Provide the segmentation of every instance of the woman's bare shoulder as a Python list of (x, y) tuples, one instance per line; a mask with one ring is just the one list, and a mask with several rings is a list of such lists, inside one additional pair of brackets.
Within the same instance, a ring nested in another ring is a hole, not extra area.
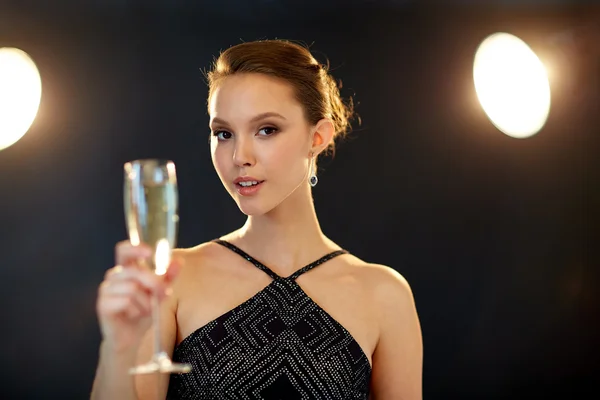
[(173, 257), (181, 258), (185, 261), (191, 260), (204, 259), (213, 257), (217, 255), (220, 245), (219, 245), (213, 241), (209, 241), (187, 248), (178, 248), (173, 250)]
[(218, 266), (222, 264), (217, 261), (223, 257), (221, 246), (213, 241), (209, 241), (189, 248), (177, 248), (172, 251), (172, 258), (177, 260), (180, 266), (177, 276), (174, 280), (172, 286), (173, 291), (178, 297), (195, 290), (201, 282), (209, 282), (212, 276), (217, 276), (219, 272)]
[(402, 274), (390, 266), (381, 264), (368, 262), (361, 259), (351, 254), (344, 258), (348, 268), (351, 273), (356, 275), (368, 288), (371, 291), (379, 297), (385, 297), (391, 295), (396, 298), (403, 298), (412, 297), (411, 289), (409, 284)]
[(208, 241), (189, 248), (178, 248), (173, 250), (172, 257), (178, 259), (182, 265), (179, 274), (185, 276), (196, 275), (201, 274), (202, 275), (213, 272), (216, 267), (221, 264), (217, 260), (222, 260), (225, 254), (221, 245), (218, 244), (213, 241)]
[[(223, 248), (223, 247), (214, 240), (210, 240), (187, 248), (178, 248), (173, 250), (173, 256), (182, 258), (184, 262), (188, 262), (193, 265), (200, 265), (199, 261), (205, 262), (217, 259), (224, 256), (227, 252)], [(231, 239), (236, 237), (237, 233), (235, 231), (221, 237), (219, 238), (227, 241), (231, 241)]]

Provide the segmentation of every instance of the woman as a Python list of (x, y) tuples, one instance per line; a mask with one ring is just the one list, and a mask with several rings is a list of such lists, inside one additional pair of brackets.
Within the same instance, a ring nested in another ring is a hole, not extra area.
[[(420, 327), (410, 287), (402, 276), (387, 266), (369, 264), (347, 253), (321, 232), (310, 190), (316, 183), (316, 157), (333, 147), (335, 139), (346, 132), (352, 112), (342, 101), (337, 86), (325, 67), (319, 64), (306, 48), (286, 41), (274, 40), (239, 44), (223, 52), (208, 75), (212, 162), (222, 182), (248, 220), (240, 229), (197, 247), (174, 251), (174, 261), (163, 280), (136, 265), (136, 260), (151, 254), (149, 249), (122, 243), (116, 247), (116, 266), (108, 271), (99, 291), (97, 307), (103, 338), (92, 398), (99, 399), (152, 399), (156, 398), (275, 399), (421, 399), (422, 347)], [(161, 340), (175, 361), (192, 363), (193, 369), (189, 374), (129, 376), (128, 368), (150, 358), (153, 347), (149, 323), (151, 291), (162, 293)]]

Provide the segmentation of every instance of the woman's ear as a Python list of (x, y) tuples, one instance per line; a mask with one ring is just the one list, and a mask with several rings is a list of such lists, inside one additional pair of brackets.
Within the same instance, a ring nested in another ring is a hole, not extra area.
[(324, 150), (331, 144), (334, 138), (335, 130), (333, 123), (330, 119), (324, 118), (319, 121), (315, 126), (314, 131), (312, 136), (311, 151), (316, 155), (320, 154)]

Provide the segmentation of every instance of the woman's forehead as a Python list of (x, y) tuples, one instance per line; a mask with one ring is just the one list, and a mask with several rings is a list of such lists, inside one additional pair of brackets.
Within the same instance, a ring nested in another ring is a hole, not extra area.
[(285, 116), (291, 113), (290, 117), (302, 109), (295, 98), (292, 86), (282, 80), (259, 74), (236, 74), (223, 79), (213, 91), (209, 105), (209, 111), (212, 117), (221, 114), (220, 118), (225, 117), (231, 113), (252, 115), (269, 112), (275, 112)]

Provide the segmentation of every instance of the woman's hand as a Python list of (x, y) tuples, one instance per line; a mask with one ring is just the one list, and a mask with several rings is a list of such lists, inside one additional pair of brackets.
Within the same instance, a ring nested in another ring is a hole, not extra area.
[(141, 338), (151, 325), (152, 303), (152, 294), (156, 293), (160, 302), (168, 295), (169, 285), (180, 269), (180, 262), (173, 260), (164, 276), (158, 276), (150, 269), (141, 265), (140, 261), (148, 258), (153, 255), (151, 247), (145, 246), (134, 246), (127, 241), (117, 244), (115, 252), (116, 256), (116, 266), (108, 270), (103, 281), (100, 286), (97, 301), (97, 311), (104, 344), (114, 351), (118, 352), (136, 349)]

